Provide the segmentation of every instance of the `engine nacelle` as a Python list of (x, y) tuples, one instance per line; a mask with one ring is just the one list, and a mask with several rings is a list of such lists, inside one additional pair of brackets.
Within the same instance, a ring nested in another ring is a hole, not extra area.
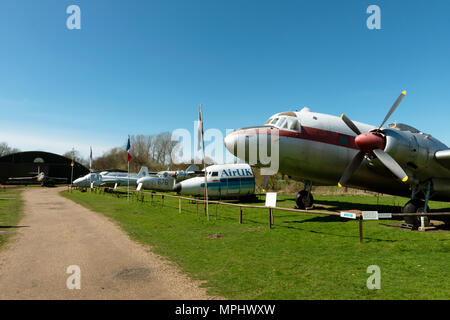
[(423, 135), (414, 133), (407, 131), (403, 131), (392, 129), (386, 129), (382, 131), (386, 134), (386, 144), (385, 151), (391, 155), (404, 169), (408, 169), (414, 171), (420, 169), (428, 168), (430, 158), (429, 147), (426, 141), (424, 140)]

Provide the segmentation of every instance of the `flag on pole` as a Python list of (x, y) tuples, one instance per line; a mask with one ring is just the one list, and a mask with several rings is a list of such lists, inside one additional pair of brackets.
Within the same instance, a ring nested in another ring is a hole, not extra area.
[(131, 153), (130, 135), (128, 135), (127, 148), (126, 146), (127, 155), (128, 173), (127, 175), (128, 179), (127, 195), (127, 199), (129, 202), (129, 198), (130, 182), (130, 172), (129, 174), (130, 169)]
[(89, 161), (90, 169), (92, 169), (92, 147), (90, 147), (90, 160)]
[(128, 136), (128, 140), (126, 149), (127, 151), (127, 161), (130, 162), (131, 160), (131, 149), (130, 140), (130, 136)]
[(200, 104), (199, 114), (198, 123), (198, 141), (197, 150), (200, 150), (203, 146), (203, 132), (202, 109), (202, 105)]

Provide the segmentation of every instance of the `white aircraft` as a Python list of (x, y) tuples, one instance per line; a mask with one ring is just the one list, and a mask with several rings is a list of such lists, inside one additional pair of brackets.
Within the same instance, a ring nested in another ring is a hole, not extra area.
[(138, 179), (149, 175), (148, 168), (143, 166), (138, 173), (130, 173), (129, 178), (127, 172), (104, 171), (100, 173), (90, 173), (84, 176), (73, 181), (74, 185), (82, 187), (90, 187), (91, 183), (93, 183), (93, 186), (127, 186), (129, 181), (130, 186), (135, 186)]
[(44, 171), (40, 171), (40, 167), (38, 165), (38, 170), (39, 171), (30, 173), (31, 174), (35, 174), (34, 176), (28, 177), (12, 177), (8, 178), (8, 180), (13, 181), (25, 181), (23, 182), (32, 181), (36, 181), (41, 183), (41, 186), (53, 186), (57, 183), (67, 183), (68, 179), (69, 178), (55, 177), (51, 177), (47, 175)]
[(143, 177), (137, 180), (137, 185), (142, 184), (142, 189), (160, 191), (172, 191), (176, 181), (181, 181), (193, 176), (199, 173), (199, 167), (196, 165), (190, 165), (186, 170), (172, 171), (163, 171), (159, 172), (155, 175), (151, 175)]
[[(352, 121), (344, 115), (340, 117), (313, 112), (306, 107), (299, 112), (282, 112), (271, 116), (265, 125), (240, 129), (228, 134), (224, 140), (226, 148), (236, 156), (240, 156), (238, 150), (243, 147), (247, 153), (249, 149), (249, 141), (265, 139), (270, 147), (271, 135), (279, 133), (279, 172), (297, 180), (305, 182), (305, 189), (299, 192), (296, 199), (297, 207), (304, 208), (312, 205), (311, 184), (346, 186), (388, 194), (410, 197), (410, 201), (403, 208), (403, 213), (420, 212), (427, 212), (429, 198), (444, 201), (450, 201), (450, 148), (430, 135), (422, 132), (408, 125), (396, 123), (383, 127), (406, 94), (404, 90), (389, 111), (380, 126), (375, 126)], [(407, 218), (407, 222), (419, 226), (419, 217)], [(258, 157), (256, 166), (264, 167)]]
[[(214, 165), (206, 167), (207, 186), (208, 192), (208, 197), (217, 198), (237, 198), (248, 197), (254, 194), (255, 190), (255, 181), (253, 173), (250, 166), (244, 163), (242, 164), (232, 164)], [(205, 176), (201, 177), (196, 177), (188, 179), (176, 184), (173, 190), (181, 194), (200, 196), (204, 196), (205, 182)]]

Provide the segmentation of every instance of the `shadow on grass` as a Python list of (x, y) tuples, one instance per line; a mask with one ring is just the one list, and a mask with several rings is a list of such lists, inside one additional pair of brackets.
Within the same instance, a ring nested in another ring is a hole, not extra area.
[(30, 226), (4, 226), (0, 225), (0, 229), (8, 229), (23, 228), (27, 228)]
[[(341, 201), (319, 200), (315, 200), (315, 204), (320, 204), (328, 207), (322, 209), (333, 211), (358, 210), (365, 211), (375, 211), (384, 212), (397, 213), (401, 212), (401, 207), (399, 206), (388, 205), (366, 204), (357, 203)], [(322, 208), (315, 207), (315, 209), (320, 209)]]

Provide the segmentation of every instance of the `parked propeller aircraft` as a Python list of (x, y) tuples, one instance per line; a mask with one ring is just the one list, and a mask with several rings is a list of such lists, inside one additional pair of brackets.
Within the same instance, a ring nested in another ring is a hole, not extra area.
[[(247, 164), (224, 164), (222, 165), (214, 165), (206, 167), (207, 186), (208, 192), (208, 197), (213, 198), (237, 198), (248, 197), (254, 194), (255, 188), (255, 181), (253, 173), (250, 166)], [(183, 194), (199, 196), (203, 196), (205, 187), (205, 176), (201, 177), (195, 177), (182, 181), (174, 186), (174, 191)]]
[(35, 176), (27, 177), (12, 177), (8, 178), (8, 180), (13, 181), (36, 181), (41, 183), (41, 186), (53, 186), (57, 183), (67, 183), (68, 179), (67, 178), (57, 177), (48, 177), (44, 171), (40, 172), (40, 167), (38, 167), (38, 172), (34, 172), (29, 174), (36, 174)]
[[(297, 180), (305, 182), (305, 189), (299, 192), (296, 198), (297, 208), (312, 207), (313, 199), (311, 192), (311, 184), (344, 186), (412, 198), (403, 208), (403, 213), (427, 212), (429, 199), (444, 201), (450, 201), (450, 148), (430, 135), (422, 132), (408, 125), (400, 123), (391, 123), (387, 127), (383, 127), (406, 94), (404, 90), (393, 105), (380, 125), (376, 126), (353, 121), (344, 115), (340, 117), (313, 112), (305, 107), (299, 112), (282, 112), (271, 116), (264, 126), (250, 127), (236, 130), (227, 135), (224, 140), (226, 148), (236, 156), (243, 158), (238, 152), (242, 147), (248, 155), (250, 139), (265, 139), (270, 151), (271, 135), (279, 133), (279, 172)], [(417, 226), (421, 220), (417, 217), (407, 218), (407, 222)], [(258, 155), (256, 166), (264, 167)]]
[(181, 181), (200, 173), (198, 165), (190, 165), (186, 170), (172, 171), (161, 171), (154, 175), (145, 176), (137, 180), (137, 185), (142, 184), (142, 188), (147, 190), (164, 191), (172, 191), (176, 181)]
[(93, 186), (115, 186), (117, 183), (117, 186), (124, 186), (128, 185), (128, 181), (131, 186), (135, 186), (138, 179), (145, 176), (149, 176), (148, 167), (143, 166), (138, 173), (130, 173), (129, 178), (127, 172), (105, 171), (98, 173), (90, 173), (84, 176), (73, 181), (73, 184), (80, 187), (90, 187), (91, 183), (93, 183)]

